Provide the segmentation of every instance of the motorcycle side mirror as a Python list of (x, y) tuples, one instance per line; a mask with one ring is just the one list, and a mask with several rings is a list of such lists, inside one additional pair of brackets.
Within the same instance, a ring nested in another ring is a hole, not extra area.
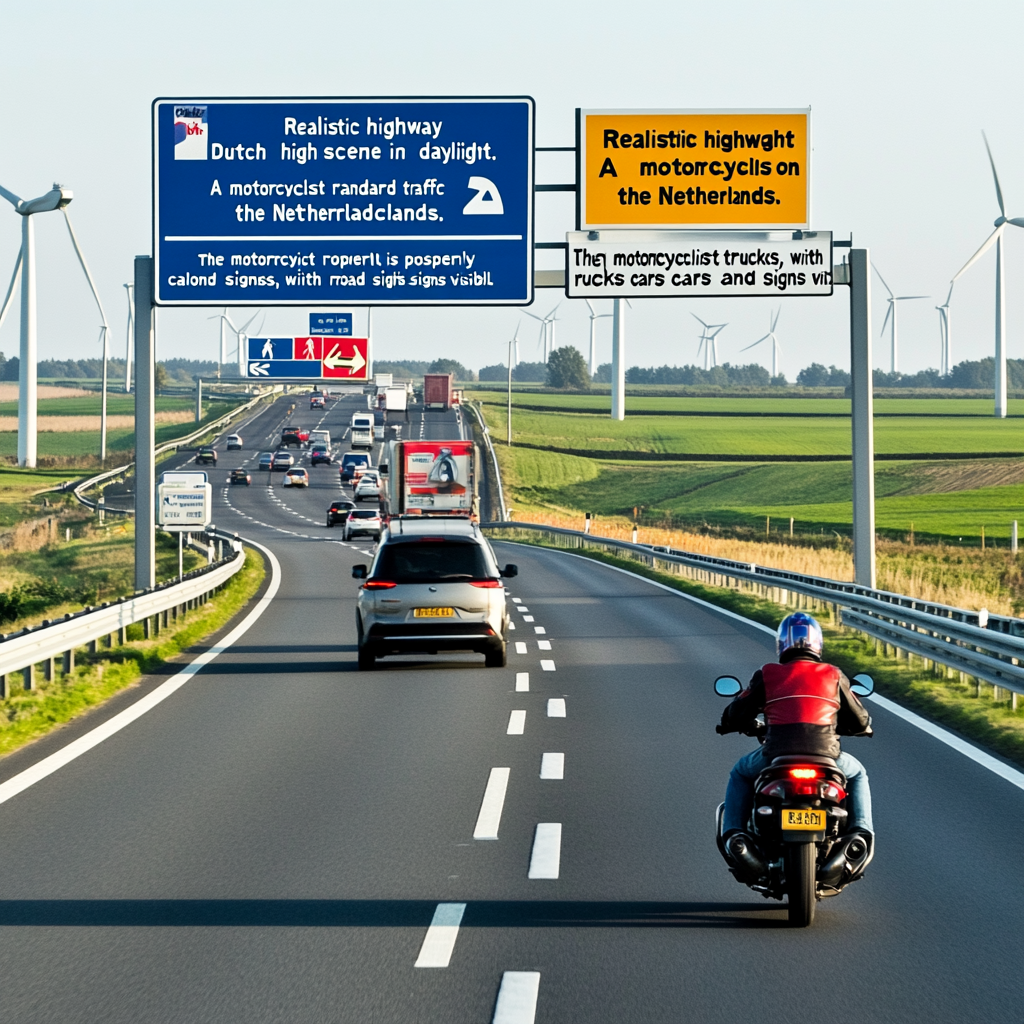
[(366, 579), (368, 566), (364, 564), (357, 564), (352, 567), (352, 577), (356, 579)]
[(741, 683), (736, 677), (730, 676), (722, 676), (715, 680), (714, 687), (716, 694), (723, 697), (734, 697), (740, 693), (743, 688)]
[(871, 676), (865, 673), (861, 673), (854, 676), (851, 682), (851, 688), (853, 693), (860, 697), (869, 696), (874, 692), (874, 682)]
[(500, 571), (500, 575), (505, 578), (510, 578), (518, 576), (518, 567), (514, 564), (508, 564)]

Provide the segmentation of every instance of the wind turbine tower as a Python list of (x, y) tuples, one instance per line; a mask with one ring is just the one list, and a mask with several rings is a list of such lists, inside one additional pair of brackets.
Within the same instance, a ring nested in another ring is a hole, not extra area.
[(891, 335), (891, 372), (895, 373), (898, 369), (897, 326), (897, 306), (900, 301), (923, 299), (929, 297), (920, 295), (904, 296), (895, 296), (876, 267), (872, 264), (879, 279), (889, 294), (887, 311), (880, 334), (884, 335), (886, 326), (891, 316), (892, 320)]

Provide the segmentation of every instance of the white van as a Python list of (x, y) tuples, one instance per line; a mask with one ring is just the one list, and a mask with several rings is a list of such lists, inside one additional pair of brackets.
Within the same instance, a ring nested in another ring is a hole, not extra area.
[(356, 449), (372, 449), (374, 441), (374, 418), (372, 414), (366, 413), (355, 413), (352, 417), (352, 424), (350, 430), (351, 448)]
[(310, 435), (309, 446), (323, 445), (330, 451), (331, 445), (330, 431), (326, 430), (311, 430)]

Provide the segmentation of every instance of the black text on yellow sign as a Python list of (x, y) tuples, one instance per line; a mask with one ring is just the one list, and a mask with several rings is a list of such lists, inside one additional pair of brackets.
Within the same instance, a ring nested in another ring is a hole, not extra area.
[(579, 110), (578, 115), (578, 142), (580, 150), (580, 228), (649, 227), (803, 228), (810, 225), (810, 110), (768, 111), (627, 111)]

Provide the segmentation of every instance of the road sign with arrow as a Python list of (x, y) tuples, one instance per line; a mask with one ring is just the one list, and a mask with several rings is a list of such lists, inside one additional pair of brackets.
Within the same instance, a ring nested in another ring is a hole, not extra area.
[(289, 338), (248, 338), (248, 358), (246, 362), (246, 377), (253, 379), (348, 380), (361, 382), (369, 379), (370, 362), (367, 339), (343, 337), (316, 336)]

